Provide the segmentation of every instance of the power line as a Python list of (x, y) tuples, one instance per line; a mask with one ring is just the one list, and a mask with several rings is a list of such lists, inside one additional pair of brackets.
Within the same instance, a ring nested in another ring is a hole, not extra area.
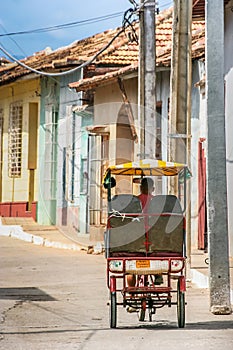
[(105, 46), (99, 51), (89, 60), (78, 66), (70, 70), (64, 72), (54, 73), (49, 73), (42, 71), (40, 71), (31, 67), (30, 67), (21, 61), (17, 59), (7, 51), (1, 43), (0, 44), (0, 50), (7, 56), (12, 60), (21, 66), (33, 72), (34, 73), (39, 74), (44, 76), (55, 77), (63, 76), (69, 74), (70, 74), (90, 64), (103, 52), (113, 43), (115, 39), (123, 33), (124, 33), (127, 27), (131, 27), (131, 31), (134, 31), (133, 25), (132, 25), (135, 20), (133, 18), (134, 13), (137, 13), (137, 8), (132, 9), (129, 9), (124, 12), (123, 21), (123, 25), (122, 27)]
[[(6, 33), (6, 30), (4, 34), (0, 34), (0, 37), (8, 37), (18, 35), (23, 35), (30, 34), (41, 33), (59, 30), (66, 28), (70, 28), (83, 25), (92, 24), (100, 22), (104, 20), (107, 20), (115, 18), (122, 16), (124, 12), (117, 12), (111, 14), (92, 18), (79, 21), (72, 22), (53, 26), (39, 28), (28, 30), (23, 31)], [(160, 6), (162, 8), (164, 8), (172, 4), (172, 0)]]
[[(15, 39), (10, 37), (9, 39), (16, 45), (25, 56), (27, 56), (26, 52), (25, 52), (21, 46), (17, 43)], [(6, 34), (7, 32), (7, 31), (5, 27), (0, 23), (0, 25), (3, 29)]]
[(6, 50), (4, 48), (2, 44), (0, 42), (0, 50), (11, 59), (23, 67), (37, 74), (53, 77), (63, 76), (69, 74), (70, 74), (90, 64), (103, 52), (110, 46), (115, 39), (125, 31), (125, 28), (122, 28), (109, 42), (108, 44), (107, 44), (91, 58), (91, 59), (77, 67), (74, 68), (68, 71), (56, 73), (49, 73), (37, 70), (31, 67), (30, 67), (17, 59), (13, 56)]
[(18, 35), (41, 33), (52, 31), (59, 30), (66, 28), (72, 28), (70, 27), (80, 26), (88, 24), (93, 24), (101, 21), (115, 18), (123, 15), (123, 12), (118, 12), (116, 13), (115, 13), (103, 16), (93, 18), (79, 21), (72, 22), (64, 24), (47, 27), (34, 29), (32, 30), (27, 30), (23, 31), (0, 34), (0, 37), (8, 37)]
[(21, 61), (17, 59), (12, 55), (4, 48), (3, 44), (0, 43), (0, 50), (7, 56), (12, 60), (21, 66), (33, 72), (34, 73), (39, 74), (44, 76), (55, 77), (63, 76), (69, 74), (70, 74), (90, 64), (102, 53), (113, 43), (115, 39), (123, 33), (125, 32), (127, 27), (130, 27), (133, 34), (133, 40), (137, 41), (137, 38), (135, 30), (133, 26), (134, 21), (135, 23), (134, 15), (138, 13), (138, 9), (135, 5), (134, 9), (131, 8), (125, 11), (124, 14), (123, 19), (123, 23), (122, 27), (105, 46), (99, 51), (89, 60), (78, 66), (70, 70), (64, 72), (54, 73), (49, 73), (42, 71), (40, 71), (31, 67), (30, 67)]

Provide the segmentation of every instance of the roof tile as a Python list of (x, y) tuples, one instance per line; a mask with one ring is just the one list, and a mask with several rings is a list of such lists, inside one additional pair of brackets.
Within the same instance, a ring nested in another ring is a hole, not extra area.
[[(122, 28), (107, 30), (103, 32), (70, 44), (69, 46), (60, 48), (48, 54), (44, 51), (38, 53), (21, 61), (34, 69), (44, 71), (54, 71), (55, 68), (61, 70), (67, 70), (90, 59), (105, 46), (110, 42), (110, 41)], [(100, 66), (127, 66), (138, 62), (138, 45), (134, 42), (129, 42), (127, 34), (130, 30), (126, 30), (126, 35), (123, 31), (112, 44), (96, 58), (95, 65)], [(160, 13), (156, 18), (156, 51), (158, 60), (157, 64), (162, 64), (161, 58), (166, 58), (163, 64), (168, 65), (170, 55), (172, 34), (172, 9), (168, 9)], [(0, 66), (0, 85), (6, 84), (23, 76), (31, 73), (29, 70), (15, 63), (7, 65)], [(193, 40), (198, 40), (204, 37), (204, 22), (198, 21), (193, 23)], [(139, 26), (136, 22), (134, 26), (137, 33), (139, 30)], [(204, 52), (198, 51), (197, 55), (203, 56)], [(166, 51), (169, 51), (166, 56), (165, 53)]]

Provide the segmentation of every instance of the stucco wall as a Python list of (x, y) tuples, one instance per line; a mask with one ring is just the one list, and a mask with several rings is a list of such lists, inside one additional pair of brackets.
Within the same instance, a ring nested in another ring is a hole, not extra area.
[[(28, 201), (29, 197), (29, 180), (28, 157), (28, 139), (29, 117), (29, 103), (38, 103), (39, 107), (40, 97), (40, 80), (38, 79), (21, 81), (8, 85), (0, 87), (0, 108), (3, 108), (4, 125), (3, 136), (3, 147), (2, 180), (2, 202), (15, 202)], [(22, 156), (21, 177), (13, 179), (8, 176), (8, 138), (9, 112), (10, 104), (21, 100), (23, 108), (22, 133)], [(35, 170), (35, 178), (34, 182), (35, 186), (35, 200), (37, 200), (38, 194), (38, 170)], [(39, 108), (38, 107), (38, 123), (39, 123)]]
[[(109, 158), (110, 164), (115, 164), (116, 154), (116, 124), (119, 112), (123, 104), (123, 100), (121, 92), (119, 87), (117, 83), (113, 83), (111, 84), (97, 88), (95, 92), (94, 115), (94, 125), (110, 125), (110, 135)], [(138, 123), (137, 93), (138, 88), (137, 83), (137, 78), (130, 79), (124, 80), (124, 85), (128, 99), (130, 101), (133, 113), (135, 125), (137, 129)], [(135, 153), (138, 153), (137, 146), (134, 142)]]
[[(116, 136), (114, 130), (116, 121), (117, 121), (119, 111), (123, 103), (122, 95), (119, 87), (117, 83), (113, 83), (96, 89), (95, 96), (95, 108), (94, 110), (95, 118), (94, 122), (96, 125), (101, 124), (105, 125), (110, 124), (111, 126), (111, 130), (110, 135), (113, 141), (112, 142), (110, 153), (110, 161), (115, 162), (115, 155), (116, 153), (114, 140)], [(156, 100), (162, 102), (162, 151), (163, 159), (167, 160), (167, 136), (168, 122), (167, 117), (170, 82), (170, 73), (169, 69), (164, 71), (157, 71)], [(135, 125), (139, 141), (139, 142), (134, 144), (134, 148), (135, 160), (140, 152), (139, 145), (140, 145), (140, 136), (139, 115), (140, 111), (138, 108), (138, 81), (136, 77), (131, 79), (125, 79), (124, 84), (127, 95), (132, 107)], [(164, 186), (167, 184), (164, 181)]]
[(69, 235), (72, 239), (76, 238), (77, 234), (83, 234), (87, 233), (87, 202), (88, 198), (87, 193), (82, 192), (81, 185), (84, 175), (83, 164), (87, 162), (88, 142), (88, 134), (86, 127), (92, 123), (92, 113), (90, 107), (85, 111), (78, 112), (77, 106), (85, 105), (88, 101), (82, 101), (82, 93), (78, 93), (69, 89), (68, 86), (69, 82), (78, 81), (82, 76), (82, 71), (79, 70), (65, 77), (64, 75), (60, 81), (59, 117), (58, 124), (58, 136), (57, 159), (57, 211), (56, 224)]
[[(95, 103), (94, 110), (95, 118), (94, 123), (95, 125), (102, 124), (115, 124), (117, 120), (118, 114), (123, 101), (120, 89), (117, 83), (113, 83), (96, 89), (95, 96)], [(129, 100), (132, 105), (135, 121), (137, 118), (137, 78), (132, 79), (124, 80), (124, 84), (127, 95)]]
[[(59, 95), (60, 88), (55, 79), (48, 79), (47, 77), (41, 79), (41, 109), (40, 116), (39, 139), (39, 177), (38, 182), (39, 186), (38, 201), (38, 223), (46, 225), (56, 224), (56, 196), (55, 194), (56, 158), (54, 151), (56, 152), (56, 145), (51, 140), (56, 138), (56, 133), (54, 128), (52, 128), (53, 123), (52, 121), (53, 109), (56, 113), (58, 109)], [(46, 141), (52, 142), (48, 145), (46, 145)], [(53, 162), (53, 171), (51, 171), (51, 165)], [(53, 190), (51, 189), (53, 184)]]
[[(81, 137), (81, 118), (76, 115), (73, 115), (73, 107), (77, 105), (81, 105), (81, 94), (71, 90), (68, 88), (68, 84), (73, 81), (78, 81), (81, 76), (81, 71), (79, 70), (70, 75), (64, 76), (60, 79), (60, 92), (59, 109), (58, 132), (58, 147), (57, 160), (58, 164), (57, 179), (57, 225), (62, 226), (67, 225), (76, 227), (77, 223), (74, 224), (73, 215), (73, 211), (77, 212), (76, 208), (79, 206), (79, 202), (80, 190), (79, 186), (80, 170), (80, 159)], [(72, 163), (74, 160), (75, 166), (75, 173), (72, 174)], [(71, 185), (75, 193), (74, 198), (71, 198)], [(74, 178), (74, 182), (72, 185), (72, 175)], [(73, 152), (75, 156), (75, 160), (72, 156)]]

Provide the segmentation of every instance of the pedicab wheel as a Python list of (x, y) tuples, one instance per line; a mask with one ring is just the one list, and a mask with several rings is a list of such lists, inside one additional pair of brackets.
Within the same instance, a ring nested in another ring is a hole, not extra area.
[(142, 299), (140, 312), (139, 317), (139, 321), (143, 322), (145, 320), (146, 308), (146, 300), (144, 299)]
[(149, 312), (149, 321), (152, 322), (152, 309), (150, 309)]
[(143, 309), (140, 310), (139, 321), (143, 322), (145, 319), (145, 315), (146, 311)]
[(110, 313), (109, 318), (110, 324), (110, 328), (116, 328), (117, 318), (117, 301), (116, 292), (111, 292), (110, 295)]
[(185, 324), (185, 294), (180, 289), (180, 283), (178, 279), (177, 290), (177, 309), (178, 327), (180, 328), (184, 328)]

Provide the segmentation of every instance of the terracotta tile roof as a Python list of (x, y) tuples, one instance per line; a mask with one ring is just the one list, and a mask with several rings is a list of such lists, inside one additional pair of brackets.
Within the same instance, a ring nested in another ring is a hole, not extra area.
[[(112, 30), (108, 30), (85, 39), (75, 42), (68, 46), (60, 48), (50, 53), (45, 50), (37, 53), (32, 56), (26, 58), (21, 61), (30, 67), (41, 71), (58, 72), (68, 70), (87, 61), (103, 48), (122, 28), (117, 28)], [(95, 66), (106, 67), (114, 67), (118, 68), (131, 65), (138, 62), (138, 45), (129, 41), (128, 36), (128, 30), (118, 36), (116, 40), (95, 60)], [(172, 30), (172, 8), (162, 12), (156, 18), (156, 43), (158, 63), (168, 65), (170, 61), (170, 57)], [(19, 78), (26, 75), (31, 74), (31, 71), (15, 63), (11, 63), (0, 67), (0, 85), (6, 84)], [(204, 52), (198, 46), (204, 36), (204, 22), (199, 21), (193, 23), (193, 32), (196, 32), (195, 36), (196, 40), (196, 55), (204, 56)], [(135, 24), (135, 30), (138, 31), (138, 24)]]
[[(126, 75), (131, 73), (137, 71), (138, 67), (138, 47), (136, 47), (137, 52), (131, 52), (131, 46), (126, 53), (123, 46), (120, 49), (113, 52), (113, 53), (117, 58), (117, 55), (121, 56), (122, 53), (124, 53), (131, 57), (131, 64), (123, 68), (116, 71), (89, 78), (83, 79), (68, 85), (72, 88), (74, 88), (78, 91), (85, 91), (95, 89), (98, 85), (102, 85), (110, 83), (117, 80), (118, 77)], [(171, 10), (164, 12), (161, 16), (158, 16), (156, 23), (156, 64), (159, 68), (159, 66), (170, 66), (171, 57), (172, 37), (172, 14)], [(195, 21), (192, 25), (192, 55), (193, 59), (198, 58), (204, 58), (205, 52), (205, 25), (204, 21)]]
[(82, 88), (79, 90), (89, 90), (101, 84), (101, 86), (105, 84), (105, 81), (107, 84), (111, 82), (117, 81), (118, 77), (122, 76), (126, 74), (130, 74), (136, 72), (138, 69), (138, 64), (136, 63), (129, 66), (124, 67), (115, 71), (96, 76), (94, 76), (90, 78), (83, 79), (77, 82), (71, 83), (70, 82), (69, 87), (79, 89), (80, 86)]
[[(57, 72), (61, 71), (68, 70), (85, 62), (91, 58), (117, 34), (118, 28), (113, 30), (109, 30), (104, 32), (82, 40), (75, 42), (68, 46), (60, 48), (56, 50), (49, 54), (44, 51), (38, 52), (33, 55), (22, 60), (21, 61), (28, 66), (38, 70), (50, 72)], [(23, 76), (31, 73), (31, 71), (21, 66), (16, 63), (11, 63), (11, 64), (0, 67), (0, 84), (4, 82), (8, 83), (9, 82)], [(121, 36), (123, 41), (125, 36), (122, 34)]]

